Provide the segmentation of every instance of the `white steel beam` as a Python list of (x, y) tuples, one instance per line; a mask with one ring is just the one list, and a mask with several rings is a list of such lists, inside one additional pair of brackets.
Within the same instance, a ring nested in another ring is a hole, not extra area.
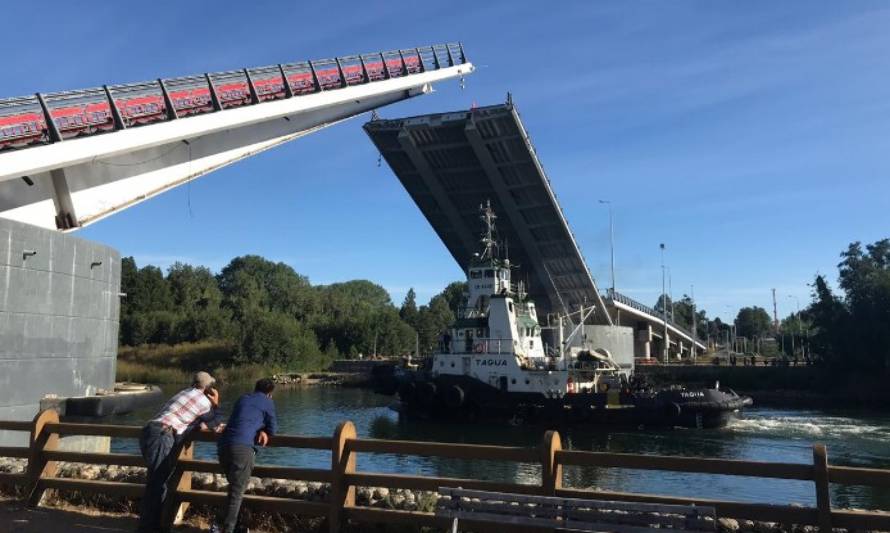
[(89, 224), (223, 166), (370, 110), (432, 91), (431, 84), (473, 72), (473, 64), (466, 64), (370, 83), (274, 101), (151, 125), (0, 154), (0, 216), (45, 227), (67, 230)]

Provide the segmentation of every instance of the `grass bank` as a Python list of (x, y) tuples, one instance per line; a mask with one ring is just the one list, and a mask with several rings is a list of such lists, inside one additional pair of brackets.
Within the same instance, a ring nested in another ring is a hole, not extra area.
[(161, 344), (140, 345), (135, 347), (127, 346), (120, 346), (118, 351), (117, 372), (117, 380), (156, 384), (167, 383), (180, 383), (189, 381), (193, 373), (200, 370), (210, 371), (220, 383), (242, 383), (249, 382), (278, 373), (317, 371), (324, 370), (331, 364), (325, 357), (318, 357), (307, 360), (301, 359), (299, 364), (289, 365), (264, 364), (239, 362), (234, 356), (234, 345), (224, 341), (203, 341), (194, 343), (185, 343), (173, 345)]

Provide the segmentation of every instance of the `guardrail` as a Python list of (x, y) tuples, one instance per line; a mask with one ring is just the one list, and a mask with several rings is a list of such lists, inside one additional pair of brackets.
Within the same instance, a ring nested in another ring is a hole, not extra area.
[(0, 99), (0, 151), (59, 142), (73, 138), (120, 130), (248, 105), (375, 82), (465, 64), (467, 60), (461, 43), (449, 43), (429, 46), (290, 63), (119, 85), (52, 93), (37, 93), (32, 96)]
[[(662, 317), (663, 314), (648, 306), (616, 291), (608, 289), (604, 298), (608, 300), (616, 301), (646, 314), (656, 317)], [(668, 320), (668, 324), (697, 342), (700, 343), (690, 330), (678, 324), (672, 320)]]
[[(785, 463), (593, 452), (563, 449), (558, 432), (548, 430), (537, 448), (358, 438), (352, 421), (340, 422), (331, 437), (280, 435), (271, 438), (270, 446), (331, 451), (331, 469), (318, 469), (263, 465), (255, 466), (253, 476), (329, 483), (330, 489), (327, 501), (321, 502), (245, 494), (244, 505), (275, 512), (327, 517), (330, 531), (337, 532), (346, 520), (370, 523), (408, 523), (420, 526), (449, 527), (448, 521), (429, 512), (383, 509), (356, 505), (356, 486), (436, 491), (442, 486), (511, 493), (621, 501), (714, 506), (719, 517), (818, 526), (821, 533), (831, 533), (833, 527), (861, 530), (890, 530), (890, 513), (831, 508), (829, 484), (890, 487), (890, 470), (829, 465), (825, 445), (813, 445), (813, 463)], [(138, 439), (141, 427), (60, 422), (56, 411), (42, 411), (32, 422), (0, 421), (0, 430), (30, 432), (29, 447), (1, 447), (0, 456), (28, 458), (28, 470), (23, 474), (0, 474), (0, 483), (21, 485), (29, 505), (37, 505), (46, 489), (89, 491), (131, 498), (141, 497), (144, 486), (132, 483), (73, 479), (56, 477), (57, 461), (110, 465), (143, 466), (142, 457), (136, 454), (71, 452), (58, 450), (60, 435), (82, 435)], [(693, 498), (569, 488), (563, 486), (563, 469), (568, 466), (632, 469), (813, 481), (817, 507), (740, 502), (708, 498)], [(356, 458), (359, 453), (388, 454), (539, 464), (543, 470), (540, 484), (356, 471)], [(218, 436), (211, 432), (198, 432), (181, 450), (169, 488), (172, 497), (164, 515), (168, 526), (191, 504), (222, 505), (226, 494), (191, 489), (191, 472), (222, 472), (216, 462), (193, 459), (193, 441), (214, 442)], [(467, 523), (470, 530), (499, 530), (502, 526)]]

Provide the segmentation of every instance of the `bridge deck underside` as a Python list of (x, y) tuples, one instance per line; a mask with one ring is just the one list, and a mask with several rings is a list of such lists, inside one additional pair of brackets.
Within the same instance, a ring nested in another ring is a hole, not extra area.
[(444, 113), (392, 120), (375, 120), (364, 125), (367, 133), (459, 265), (465, 270), (474, 252), (480, 251), (479, 236), (483, 228), (479, 216), (479, 206), (489, 200), (498, 216), (497, 227), (499, 237), (506, 249), (502, 250), (516, 266), (514, 281), (524, 281), (530, 295), (543, 313), (574, 311), (581, 305), (597, 307), (594, 322), (611, 323), (609, 315), (518, 116), (512, 105), (506, 104), (450, 113)]

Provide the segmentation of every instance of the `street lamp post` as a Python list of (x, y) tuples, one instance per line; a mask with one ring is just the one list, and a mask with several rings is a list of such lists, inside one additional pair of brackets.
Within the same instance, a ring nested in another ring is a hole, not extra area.
[[(735, 320), (733, 319), (731, 323), (727, 323), (728, 326), (727, 331), (727, 355), (729, 355), (734, 351), (735, 335)], [(728, 310), (727, 313), (731, 317), (732, 306), (728, 304), (725, 304), (725, 308)]]
[(668, 334), (667, 311), (665, 285), (665, 268), (664, 259), (665, 243), (660, 243), (661, 257), (662, 283), (662, 308), (664, 332), (663, 345), (664, 345), (663, 352), (663, 359), (665, 363), (669, 363), (669, 339)]
[(692, 361), (694, 362), (696, 358), (696, 344), (697, 340), (696, 317), (696, 310), (694, 292), (694, 285), (690, 285), (691, 290), (690, 294), (692, 315), (691, 321), (692, 323), (692, 343), (690, 355)]
[(613, 221), (612, 202), (609, 200), (599, 200), (599, 204), (605, 204), (608, 206), (609, 218), (610, 244), (611, 275), (611, 291), (614, 295), (616, 289), (615, 274), (614, 236), (614, 228)]
[[(796, 304), (798, 327), (798, 336), (801, 340), (801, 347), (802, 352), (801, 354), (803, 358), (805, 355), (802, 338), (803, 337), (802, 328), (802, 322), (801, 317), (799, 300), (797, 296), (793, 295), (788, 295), (787, 297), (795, 300)], [(794, 348), (794, 338), (792, 334), (792, 355), (795, 355)]]
[(670, 299), (670, 318), (672, 323), (675, 323), (675, 311), (673, 294), (672, 289), (672, 272), (670, 268), (671, 267), (667, 267), (668, 281), (668, 295)]

